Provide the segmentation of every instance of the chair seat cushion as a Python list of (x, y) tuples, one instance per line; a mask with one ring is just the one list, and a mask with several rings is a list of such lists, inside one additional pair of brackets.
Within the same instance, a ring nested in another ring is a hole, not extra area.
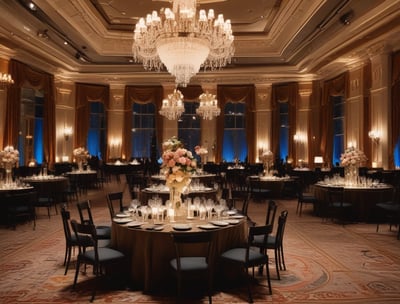
[(385, 210), (390, 211), (399, 212), (400, 210), (400, 204), (396, 203), (388, 202), (383, 202), (385, 203), (380, 203), (376, 204), (376, 206)]
[[(106, 262), (118, 259), (120, 259), (124, 258), (124, 254), (116, 250), (110, 248), (104, 247), (100, 247), (102, 248), (98, 248), (99, 261), (102, 262)], [(95, 261), (95, 251), (93, 250), (89, 250), (83, 253), (82, 252), (82, 256), (92, 261)]]
[(352, 204), (350, 203), (342, 202), (344, 203), (338, 202), (333, 202), (331, 205), (331, 207), (336, 208), (345, 208), (352, 207)]
[(110, 238), (111, 236), (111, 227), (105, 226), (96, 226), (96, 232), (97, 236), (99, 239)]
[(249, 256), (248, 263), (246, 263), (246, 248), (234, 248), (229, 250), (222, 253), (221, 258), (229, 261), (239, 263), (244, 265), (248, 267), (256, 266), (258, 265), (267, 263), (268, 259), (268, 256), (260, 253), (259, 251), (251, 250), (250, 248), (249, 252)]
[[(208, 265), (205, 257), (181, 257), (180, 259), (181, 267), (181, 271), (188, 271), (186, 272), (193, 271), (200, 271), (208, 269)], [(174, 259), (170, 261), (170, 265), (171, 265), (173, 269), (177, 270), (177, 259)]]

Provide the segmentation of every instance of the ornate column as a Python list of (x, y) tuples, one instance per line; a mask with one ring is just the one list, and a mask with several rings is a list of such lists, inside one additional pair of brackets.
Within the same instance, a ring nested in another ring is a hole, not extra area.
[(266, 84), (256, 84), (256, 113), (255, 120), (256, 126), (256, 135), (255, 150), (258, 154), (256, 158), (259, 161), (261, 161), (260, 157), (261, 157), (263, 152), (270, 151), (272, 150), (272, 145), (271, 140), (272, 136), (271, 131), (272, 117), (271, 96), (272, 86), (271, 82)]
[[(201, 119), (201, 145), (205, 147), (208, 151), (205, 162), (210, 161), (215, 163), (215, 151), (216, 153), (215, 147), (217, 140), (217, 121), (215, 117), (211, 120), (207, 120)], [(203, 91), (209, 93), (217, 96), (217, 83), (203, 83), (201, 84)], [(222, 114), (223, 109), (221, 109)]]
[(55, 88), (56, 92), (55, 96), (56, 134), (56, 147), (55, 162), (68, 162), (72, 161), (73, 155), (72, 157), (74, 138), (74, 134), (76, 130), (74, 130), (75, 122), (75, 87), (72, 81), (63, 79), (61, 76), (55, 77)]
[(310, 102), (310, 97), (312, 93), (312, 82), (304, 82), (299, 84), (299, 102), (297, 106), (296, 116), (296, 122), (297, 126), (295, 126), (296, 133), (298, 140), (296, 151), (296, 159), (298, 163), (300, 159), (302, 164), (308, 164), (309, 168), (314, 166), (313, 162), (314, 155), (310, 155), (309, 143), (313, 141), (310, 138), (311, 134), (309, 134), (310, 122), (310, 115), (311, 111)]
[(390, 73), (390, 51), (384, 43), (379, 43), (367, 49), (371, 60), (371, 72), (372, 74), (370, 110), (370, 131), (373, 131), (379, 134), (379, 141), (377, 145), (372, 145), (372, 157), (377, 167), (389, 168), (389, 138), (391, 138), (391, 116), (389, 115), (390, 111)]
[(119, 83), (117, 84), (110, 84), (110, 107), (107, 113), (107, 139), (108, 159), (121, 159), (123, 160), (130, 159), (130, 155), (126, 155), (126, 150), (125, 152), (123, 148), (125, 140), (129, 146), (130, 142), (130, 134), (124, 134), (124, 94), (125, 84)]

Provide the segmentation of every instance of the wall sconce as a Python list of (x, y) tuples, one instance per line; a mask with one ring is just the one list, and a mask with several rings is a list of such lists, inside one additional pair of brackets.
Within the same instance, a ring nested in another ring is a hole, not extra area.
[(64, 127), (64, 138), (67, 142), (72, 134), (72, 127)]
[(314, 164), (318, 166), (320, 166), (324, 163), (323, 156), (314, 156)]
[(379, 143), (380, 137), (380, 132), (376, 130), (372, 130), (368, 132), (368, 136), (377, 144)]

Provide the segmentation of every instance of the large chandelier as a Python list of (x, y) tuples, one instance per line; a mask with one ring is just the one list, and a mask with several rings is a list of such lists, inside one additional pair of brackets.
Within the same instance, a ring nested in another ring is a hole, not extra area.
[(6, 73), (1, 73), (0, 71), (0, 88), (3, 89), (13, 84), (14, 82), (11, 75)]
[(184, 111), (183, 98), (183, 94), (178, 90), (176, 88), (172, 94), (168, 94), (168, 98), (163, 100), (161, 109), (160, 109), (159, 113), (163, 116), (170, 120), (177, 120), (181, 115)]
[(215, 95), (214, 95), (207, 92), (202, 94), (199, 97), (200, 104), (198, 108), (196, 109), (196, 113), (202, 117), (203, 119), (210, 120), (214, 117), (219, 116), (221, 110), (218, 106), (218, 102)]
[(173, 4), (172, 11), (169, 7), (161, 9), (159, 16), (155, 10), (145, 18), (141, 18), (134, 29), (133, 56), (136, 62), (142, 62), (145, 69), (159, 71), (164, 65), (175, 78), (176, 85), (184, 87), (190, 82), (191, 77), (195, 75), (201, 67), (213, 70), (223, 67), (230, 62), (234, 52), (232, 31), (230, 20), (225, 21), (222, 13), (215, 19), (212, 8), (206, 15), (205, 10), (200, 10), (196, 19), (196, 0), (172, 0)]

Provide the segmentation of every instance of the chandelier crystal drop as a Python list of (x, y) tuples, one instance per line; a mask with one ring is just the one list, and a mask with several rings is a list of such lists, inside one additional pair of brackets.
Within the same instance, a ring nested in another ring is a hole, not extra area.
[(172, 94), (168, 94), (168, 98), (163, 100), (161, 109), (159, 110), (160, 115), (165, 116), (167, 119), (172, 120), (177, 120), (181, 115), (184, 111), (183, 98), (183, 94), (178, 90), (176, 88)]
[(146, 70), (153, 70), (160, 71), (164, 65), (175, 78), (176, 85), (184, 87), (190, 82), (191, 77), (195, 75), (201, 68), (213, 70), (221, 68), (231, 62), (234, 51), (232, 30), (230, 20), (225, 20), (221, 13), (216, 19), (211, 8), (207, 15), (205, 10), (200, 10), (196, 19), (196, 0), (172, 0), (173, 4), (172, 10), (168, 8), (162, 8), (159, 15), (155, 10), (145, 18), (141, 18), (136, 25), (134, 32), (134, 40), (132, 48), (134, 58), (136, 62), (141, 62)]
[(200, 104), (198, 108), (196, 109), (196, 113), (206, 120), (210, 120), (214, 117), (219, 116), (221, 111), (219, 107), (218, 106), (218, 102), (215, 95), (214, 95), (207, 92), (202, 94), (199, 97)]
[(6, 73), (1, 73), (0, 71), (0, 88), (3, 89), (6, 87), (10, 86), (10, 85), (14, 84), (14, 80), (13, 80), (11, 75)]

